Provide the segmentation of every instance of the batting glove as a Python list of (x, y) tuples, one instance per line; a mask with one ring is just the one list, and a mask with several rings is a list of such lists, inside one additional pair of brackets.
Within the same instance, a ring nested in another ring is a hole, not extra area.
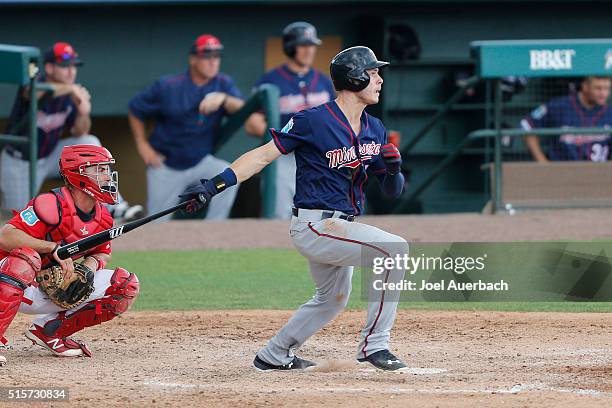
[(402, 161), (400, 152), (394, 144), (389, 143), (381, 146), (381, 154), (383, 158), (385, 165), (387, 169), (387, 174), (394, 176), (400, 172)]
[(200, 179), (201, 184), (191, 186), (187, 188), (183, 194), (179, 195), (179, 198), (183, 201), (191, 200), (192, 202), (186, 206), (185, 211), (189, 213), (193, 213), (202, 210), (206, 205), (218, 192), (214, 182), (212, 180)]

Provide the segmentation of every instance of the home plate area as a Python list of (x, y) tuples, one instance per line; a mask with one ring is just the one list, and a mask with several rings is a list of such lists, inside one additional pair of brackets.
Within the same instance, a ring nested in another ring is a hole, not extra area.
[(21, 334), (28, 324), (27, 316), (19, 315), (7, 334), (13, 348), (3, 352), (9, 363), (1, 368), (3, 386), (65, 386), (69, 388), (71, 405), (84, 407), (99, 404), (111, 406), (162, 404), (166, 406), (199, 406), (286, 405), (298, 406), (327, 405), (359, 405), (402, 406), (407, 405), (469, 407), (504, 403), (510, 406), (536, 405), (540, 406), (607, 407), (612, 406), (612, 318), (609, 314), (583, 313), (538, 313), (459, 311), (421, 311), (400, 309), (392, 336), (391, 350), (409, 364), (411, 370), (402, 374), (382, 372), (354, 361), (359, 331), (365, 317), (364, 311), (346, 311), (298, 350), (300, 356), (319, 362), (314, 370), (260, 373), (253, 369), (252, 361), (256, 352), (290, 316), (292, 311), (255, 310), (247, 311), (131, 312), (110, 323), (84, 332), (82, 338), (88, 342), (94, 354), (93, 358), (64, 359), (53, 357), (41, 348), (32, 346)]

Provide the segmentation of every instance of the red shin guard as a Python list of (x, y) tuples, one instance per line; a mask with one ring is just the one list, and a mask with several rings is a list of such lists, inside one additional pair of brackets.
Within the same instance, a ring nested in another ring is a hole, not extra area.
[(120, 314), (128, 310), (129, 306), (133, 303), (139, 292), (139, 281), (135, 274), (133, 274), (122, 268), (116, 268), (111, 278), (109, 287), (102, 298), (88, 303), (75, 312), (67, 315), (67, 312), (61, 312), (57, 318), (46, 323), (42, 331), (48, 336), (67, 337), (87, 327), (94, 326), (113, 319)]
[(40, 270), (41, 266), (41, 259), (38, 253), (29, 248), (17, 248), (10, 251), (9, 255), (1, 261), (0, 266), (0, 341), (6, 344), (6, 341), (3, 336), (16, 314), (22, 301), (24, 290), (34, 282), (36, 272)]

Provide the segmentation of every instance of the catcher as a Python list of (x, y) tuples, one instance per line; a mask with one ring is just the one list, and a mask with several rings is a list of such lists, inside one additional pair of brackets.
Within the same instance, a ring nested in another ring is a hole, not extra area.
[[(74, 145), (63, 148), (59, 165), (65, 186), (36, 196), (0, 230), (0, 321), (0, 340), (6, 344), (3, 336), (18, 310), (24, 313), (37, 315), (24, 335), (33, 342), (60, 357), (92, 356), (85, 343), (69, 338), (73, 333), (110, 320), (127, 310), (140, 292), (137, 276), (122, 268), (112, 270), (104, 268), (110, 259), (111, 243), (105, 243), (83, 254), (76, 254), (72, 259), (60, 260), (56, 252), (60, 246), (112, 227), (113, 219), (102, 203), (114, 204), (117, 199), (117, 172), (110, 170), (115, 161), (107, 148), (90, 145)], [(0, 355), (0, 366), (7, 361)]]

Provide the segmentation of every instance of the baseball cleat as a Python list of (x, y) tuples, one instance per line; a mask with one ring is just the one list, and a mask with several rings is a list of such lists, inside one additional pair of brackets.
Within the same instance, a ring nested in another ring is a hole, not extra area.
[(256, 355), (253, 364), (256, 370), (261, 372), (266, 371), (289, 370), (304, 369), (317, 365), (314, 362), (299, 358), (296, 355), (290, 363), (283, 365), (274, 365), (266, 362), (260, 358)]
[(403, 372), (408, 370), (408, 368), (404, 362), (403, 362), (389, 351), (390, 350), (384, 349), (376, 352), (364, 358), (358, 358), (358, 362), (368, 362), (378, 369), (386, 371), (397, 372)]
[(136, 205), (130, 206), (127, 201), (122, 201), (122, 202), (113, 206), (109, 208), (109, 211), (114, 219), (114, 220), (124, 222), (129, 222), (143, 217), (145, 213), (143, 205)]
[(142, 205), (133, 205), (135, 206), (130, 206), (125, 212), (122, 217), (124, 222), (129, 222), (143, 217), (145, 213), (144, 208)]
[(25, 333), (25, 335), (33, 344), (38, 345), (46, 349), (58, 357), (79, 357), (84, 356), (91, 357), (92, 355), (86, 344), (78, 340), (74, 340), (70, 338), (64, 338), (49, 336), (45, 335), (42, 328), (34, 324), (33, 323)]
[(0, 355), (0, 367), (5, 365), (7, 361), (5, 357)]

